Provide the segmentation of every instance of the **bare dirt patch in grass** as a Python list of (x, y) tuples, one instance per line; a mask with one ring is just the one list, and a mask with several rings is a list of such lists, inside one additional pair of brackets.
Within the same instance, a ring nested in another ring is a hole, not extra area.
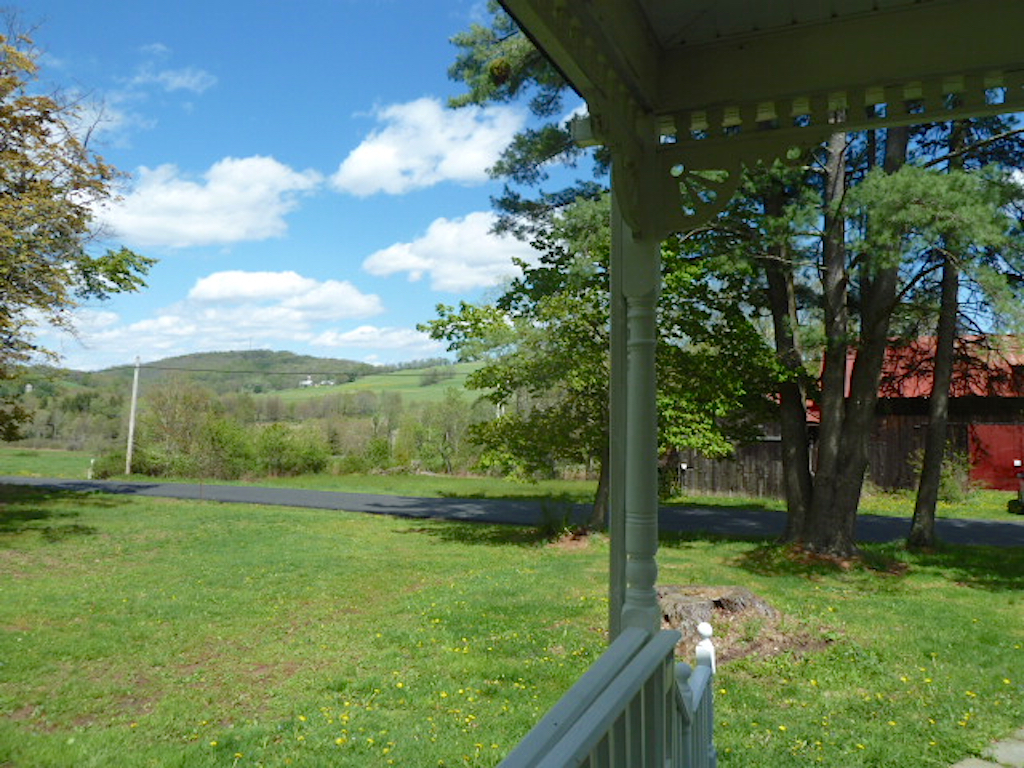
[(584, 528), (578, 528), (572, 531), (567, 532), (550, 542), (548, 546), (552, 548), (564, 551), (575, 551), (588, 548), (590, 541), (590, 534), (588, 530)]

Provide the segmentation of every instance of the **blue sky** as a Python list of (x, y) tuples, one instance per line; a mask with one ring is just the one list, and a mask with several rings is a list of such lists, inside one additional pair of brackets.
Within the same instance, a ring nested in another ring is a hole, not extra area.
[(158, 260), (145, 291), (80, 308), (77, 340), (45, 333), (39, 338), (63, 354), (65, 366), (89, 370), (197, 351), (272, 349), (382, 363), (405, 361), (440, 354), (444, 348), (415, 331), (416, 324), (434, 317), (435, 304), (480, 299), (513, 273), (512, 256), (531, 258), (526, 245), (491, 235), (490, 197), (500, 190), (485, 172), (527, 118), (525, 106), (448, 110), (445, 102), (461, 88), (446, 77), (457, 52), (449, 38), (486, 17), (483, 0), (178, 0), (172, 4), (138, 0), (35, 0), (20, 13), (41, 52), (41, 81), (80, 98), (93, 129), (92, 148), (127, 174), (120, 201), (98, 213), (109, 246), (124, 245)]

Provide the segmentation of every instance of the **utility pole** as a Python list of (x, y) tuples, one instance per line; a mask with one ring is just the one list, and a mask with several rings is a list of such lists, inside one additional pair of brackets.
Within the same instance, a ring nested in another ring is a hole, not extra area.
[(135, 362), (131, 400), (126, 453), (125, 475), (130, 475), (131, 473), (137, 405), (139, 380), (141, 362), (137, 355)]

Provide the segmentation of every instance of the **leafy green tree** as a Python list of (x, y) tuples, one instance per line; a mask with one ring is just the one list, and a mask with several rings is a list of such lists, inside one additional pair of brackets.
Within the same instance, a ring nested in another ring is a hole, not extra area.
[[(936, 277), (955, 237), (964, 245), (957, 257), (975, 274), (994, 274), (990, 266), (1003, 253), (1009, 225), (998, 180), (975, 173), (942, 174), (906, 163), (908, 132), (897, 129), (873, 140), (883, 158), (875, 164), (856, 154), (857, 144), (873, 143), (838, 135), (803, 168), (788, 169), (777, 166), (748, 173), (746, 186), (721, 219), (694, 236), (690, 244), (707, 255), (749, 265), (751, 291), (748, 298), (752, 312), (762, 305), (771, 313), (778, 361), (791, 373), (779, 388), (779, 416), (782, 428), (788, 516), (786, 539), (820, 552), (845, 557), (855, 552), (854, 527), (867, 461), (883, 359), (894, 329), (910, 330), (909, 314), (935, 318), (938, 290)], [(811, 472), (807, 402), (815, 401), (818, 411), (816, 466)]]
[[(110, 199), (117, 171), (90, 150), (75, 130), (81, 116), (75, 107), (50, 96), (33, 94), (31, 87), (38, 70), (37, 56), (28, 37), (0, 34), (0, 377), (14, 377), (18, 367), (38, 355), (56, 357), (37, 343), (32, 330), (42, 321), (68, 330), (74, 326), (71, 311), (84, 300), (107, 298), (110, 294), (139, 290), (153, 261), (121, 247), (95, 256), (91, 249), (95, 238), (94, 211), (97, 205)], [(0, 404), (0, 437), (12, 439), (28, 415), (15, 399), (7, 396)]]
[(480, 402), (471, 403), (460, 389), (451, 386), (445, 390), (444, 397), (438, 401), (425, 404), (419, 416), (420, 427), (417, 436), (417, 454), (424, 467), (429, 470), (452, 474), (470, 469), (477, 461), (478, 453), (470, 439), (475, 425), (482, 422), (483, 416), (490, 409)]
[[(607, 510), (608, 473), (609, 333), (608, 265), (610, 253), (610, 221), (608, 196), (594, 200), (582, 199), (564, 208), (533, 241), (539, 252), (536, 266), (519, 262), (521, 273), (492, 305), (438, 306), (439, 318), (420, 326), (435, 338), (445, 340), (464, 359), (483, 361), (466, 385), (483, 390), (499, 411), (496, 418), (472, 426), (471, 435), (484, 449), (482, 464), (523, 476), (549, 474), (565, 462), (598, 467), (599, 480), (591, 524), (603, 525)], [(734, 440), (752, 436), (756, 424), (766, 416), (775, 373), (771, 352), (756, 329), (735, 308), (734, 298), (720, 281), (683, 257), (676, 241), (665, 244), (666, 276), (661, 308), (663, 339), (658, 357), (662, 447), (695, 448), (715, 457), (729, 454)]]

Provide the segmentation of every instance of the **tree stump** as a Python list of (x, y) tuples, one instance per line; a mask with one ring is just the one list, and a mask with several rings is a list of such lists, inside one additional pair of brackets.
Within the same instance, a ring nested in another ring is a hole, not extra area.
[(768, 603), (745, 587), (727, 586), (665, 585), (657, 587), (657, 594), (663, 617), (663, 626), (680, 631), (683, 636), (683, 643), (690, 645), (700, 639), (697, 629), (698, 623), (709, 622), (714, 628), (733, 623), (737, 616), (758, 617), (767, 620), (779, 619), (779, 612)]

